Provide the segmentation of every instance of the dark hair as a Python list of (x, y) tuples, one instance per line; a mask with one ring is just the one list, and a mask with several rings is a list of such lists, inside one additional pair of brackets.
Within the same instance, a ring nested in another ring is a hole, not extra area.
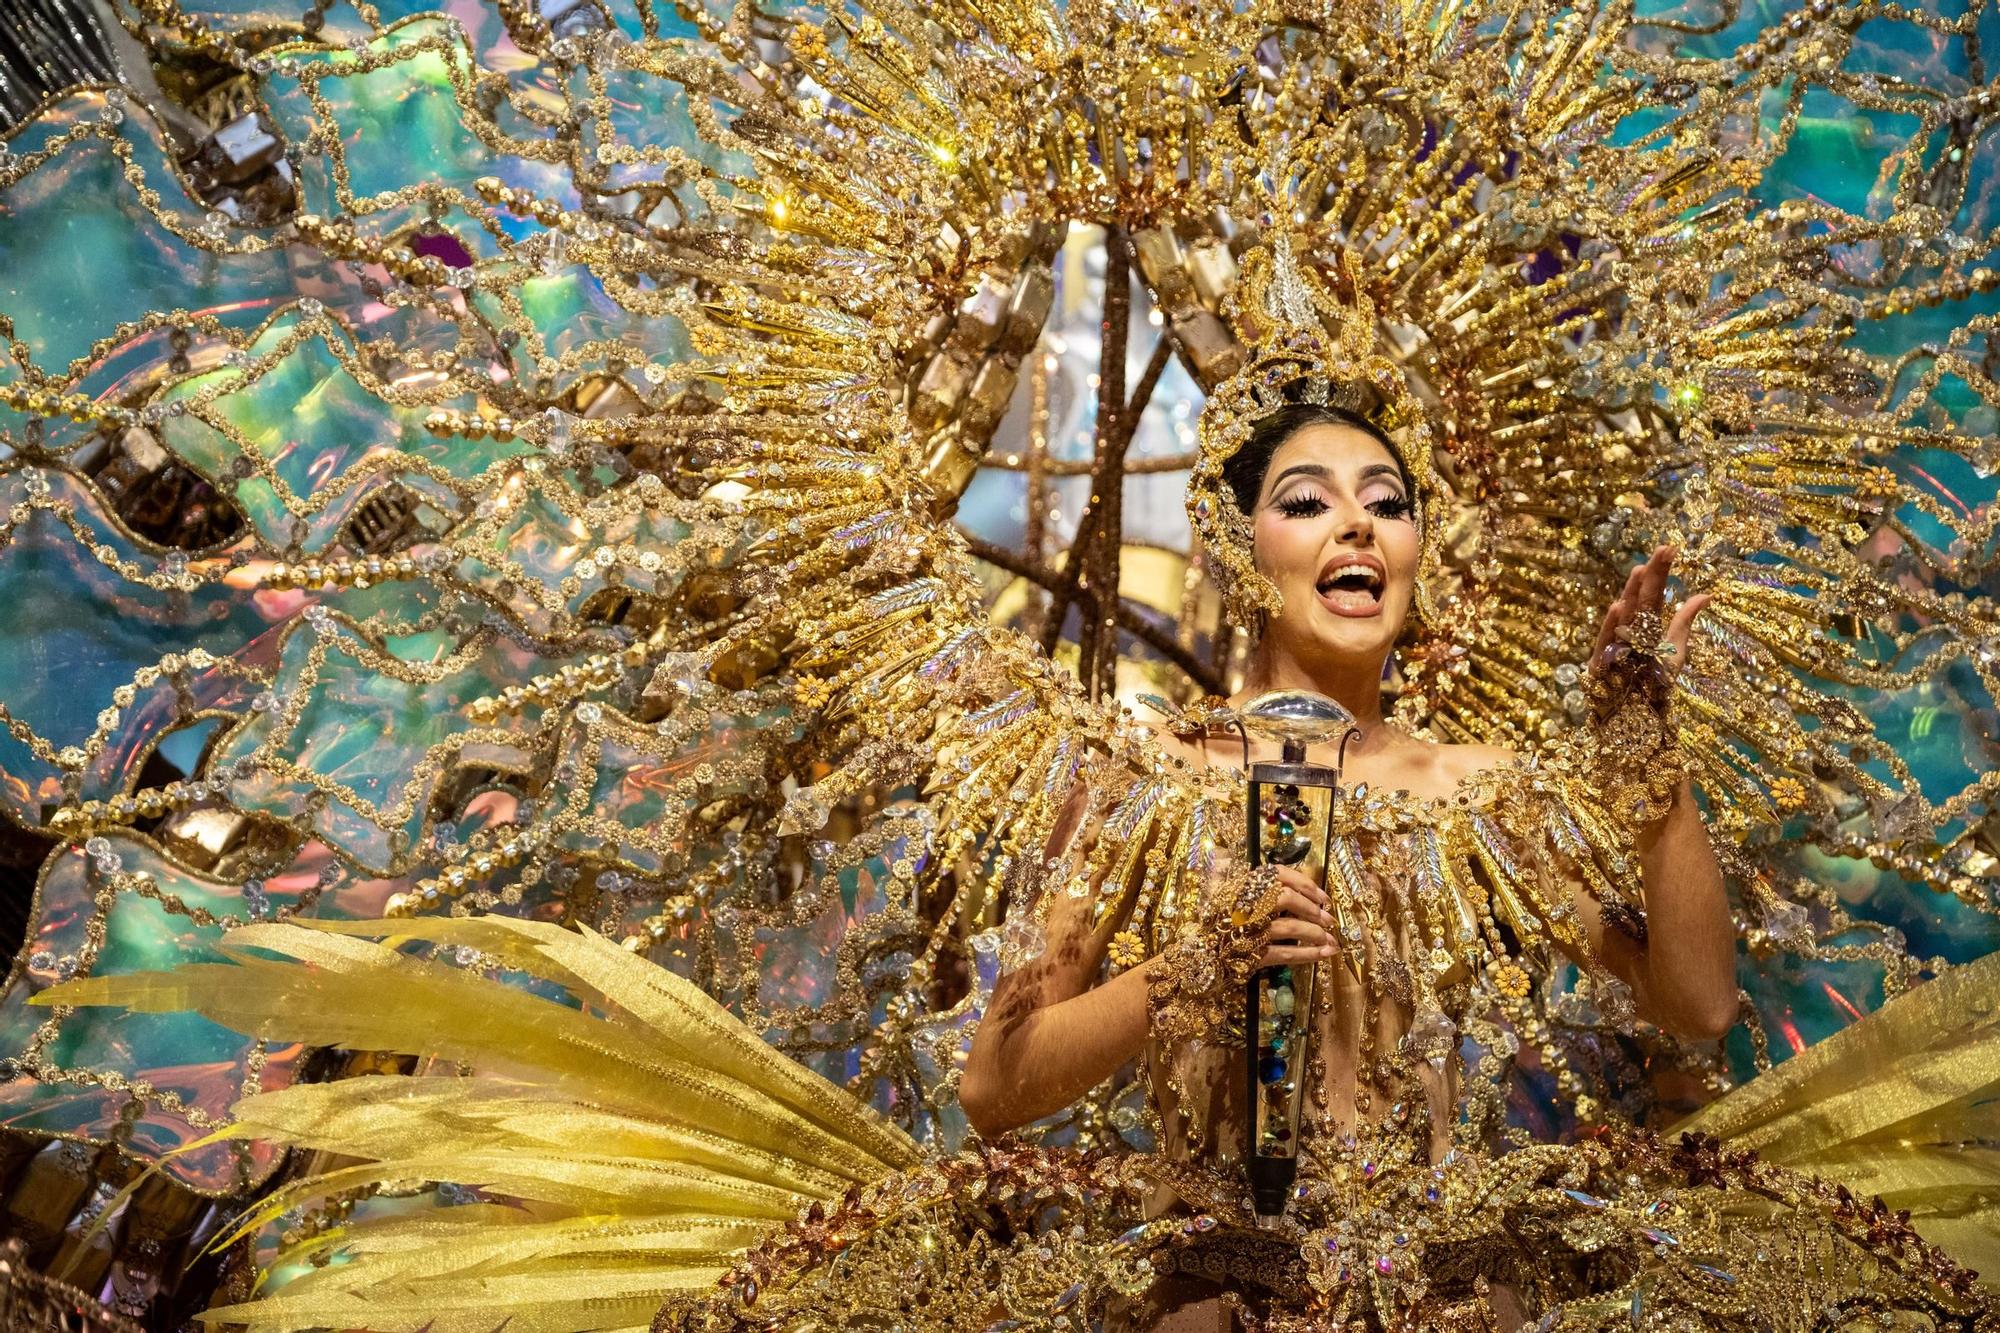
[(1223, 464), (1222, 474), (1240, 511), (1247, 515), (1253, 514), (1274, 454), (1293, 435), (1312, 425), (1342, 425), (1358, 430), (1383, 445), (1394, 461), (1406, 498), (1416, 501), (1407, 470), (1395, 446), (1378, 426), (1361, 415), (1342, 408), (1308, 403), (1288, 403), (1256, 421), (1245, 444)]

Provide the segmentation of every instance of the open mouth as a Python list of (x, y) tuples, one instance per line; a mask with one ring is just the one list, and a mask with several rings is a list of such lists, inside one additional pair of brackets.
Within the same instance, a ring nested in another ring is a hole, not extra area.
[(1359, 615), (1371, 614), (1379, 609), (1384, 583), (1383, 573), (1374, 563), (1364, 559), (1346, 561), (1323, 571), (1316, 584), (1321, 600), (1331, 609), (1344, 614)]

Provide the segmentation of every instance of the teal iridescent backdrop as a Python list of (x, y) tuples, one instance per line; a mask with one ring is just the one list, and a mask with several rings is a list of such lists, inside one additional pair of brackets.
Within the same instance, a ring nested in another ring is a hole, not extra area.
[[(726, 180), (760, 165), (711, 147), (728, 88), (694, 52), (700, 31), (727, 31), (727, 60), (762, 77), (784, 61), (781, 15), (743, 9), (727, 23), (625, 8), (388, 4), (308, 10), (246, 3), (141, 6), (158, 88), (74, 90), (13, 133), (0, 157), (0, 610), (0, 811), (40, 859), (27, 935), (0, 999), (0, 1126), (163, 1157), (213, 1128), (239, 1094), (292, 1078), (302, 1052), (243, 1040), (197, 1017), (34, 1010), (28, 998), (60, 978), (205, 959), (229, 922), (411, 910), (505, 911), (575, 921), (627, 937), (768, 1025), (770, 1037), (931, 1135), (963, 1132), (942, 1088), (997, 962), (991, 922), (967, 922), (956, 979), (909, 979), (944, 901), (896, 901), (889, 866), (920, 850), (836, 810), (823, 843), (756, 833), (813, 776), (787, 689), (659, 654), (661, 606), (728, 595), (705, 577), (743, 553), (744, 534), (621, 497), (698, 494), (694, 463), (576, 423), (723, 416), (735, 408), (678, 366), (703, 350), (683, 317), (737, 279), (728, 231), (758, 224)], [(1787, 151), (1756, 185), (1769, 200), (1819, 200), (1866, 218), (1933, 209), (1948, 238), (1919, 268), (1966, 273), (1992, 249), (1996, 136), (1980, 53), (2000, 43), (2000, 13), (1927, 2), (1859, 24), (1842, 88), (1773, 89), (1742, 138), (1785, 132)], [(1818, 845), (1801, 838), (1775, 863), (1826, 893), (1813, 907), (1746, 896), (1744, 984), (1780, 1059), (1880, 1004), (1884, 990), (1994, 947), (1993, 916), (1925, 882), (1912, 851), (1827, 855), (1842, 828), (1933, 848), (1990, 906), (1996, 836), (1989, 802), (1950, 826), (1906, 837), (1912, 808), (1842, 796)], [(1857, 546), (1917, 586), (1986, 599), (1993, 591), (1996, 412), (1949, 356), (1988, 374), (1994, 282), (1974, 275), (1957, 298), (1875, 313), (1858, 341), (1902, 362), (1889, 396), (1929, 397), (1930, 420), (1987, 439), (1984, 454), (1908, 447), (1893, 464), (1924, 499), (1888, 517)], [(1081, 240), (1057, 252), (1037, 403), (1025, 379), (992, 452), (1035, 446), (1068, 472), (1045, 532), (1019, 469), (989, 468), (968, 488), (957, 522), (994, 549), (1065, 540), (1087, 493), (1103, 271)], [(1968, 660), (1853, 696), (1929, 798), (1940, 803), (1994, 770), (1995, 702)], [(1656, 51), (1725, 62), (1795, 11), (1688, 3), (1636, 30)], [(1200, 388), (1179, 364), (1168, 367), (1131, 448), (1140, 460), (1181, 456)], [(1133, 544), (1186, 553), (1178, 469), (1131, 477)], [(166, 1171), (200, 1192), (232, 1194), (271, 1171), (269, 1156), (230, 1144), (172, 1157)], [(779, 926), (734, 932), (729, 913), (827, 873), (841, 892)], [(1858, 290), (1916, 264), (1889, 238), (1836, 256)], [(710, 269), (605, 260), (622, 241), (709, 246)], [(1920, 140), (1937, 148), (1922, 200), (1882, 165)], [(1898, 650), (1858, 627), (1855, 652), (1939, 653), (1941, 640)], [(1766, 1054), (1746, 1027), (1729, 1050), (1739, 1073)], [(1857, 946), (1905, 942), (1896, 976)], [(1167, 655), (1130, 641), (1132, 659), (1171, 676)], [(683, 725), (690, 697), (733, 721)], [(1811, 948), (1835, 907), (1854, 918)], [(1014, 616), (996, 567), (995, 615)], [(1861, 756), (1892, 787), (1894, 763)], [(870, 795), (865, 814), (911, 793)]]

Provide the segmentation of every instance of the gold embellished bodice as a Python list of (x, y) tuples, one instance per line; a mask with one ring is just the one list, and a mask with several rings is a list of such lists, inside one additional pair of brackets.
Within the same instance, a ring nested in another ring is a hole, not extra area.
[[(1644, 931), (1631, 843), (1582, 781), (1555, 762), (1519, 758), (1468, 775), (1444, 798), (1354, 788), (1333, 810), (1326, 886), (1341, 953), (1316, 966), (1306, 1070), (1307, 1103), (1301, 1132), (1309, 1171), (1316, 1150), (1385, 1131), (1408, 1142), (1412, 1155), (1437, 1160), (1460, 1135), (1476, 1138), (1498, 1129), (1498, 1090), (1466, 1075), (1460, 1051), (1469, 1034), (1482, 1054), (1497, 1046), (1503, 1057), (1548, 1032), (1529, 997), (1535, 977), (1574, 962), (1601, 1011), (1617, 1012), (1625, 988), (1598, 965), (1579, 907), (1588, 894), (1603, 921), (1637, 935)], [(1182, 1160), (1228, 1166), (1242, 1157), (1247, 1077), (1241, 1032), (1218, 1031), (1217, 1038), (1148, 1049), (1152, 1099), (1161, 1151)], [(1144, 859), (1146, 884), (1133, 899), (1118, 940), (1159, 951), (1195, 918), (1188, 882), (1180, 885), (1156, 856)], [(1203, 796), (1186, 818), (1211, 843), (1243, 827), (1242, 780), (1233, 768), (1187, 765)], [(1555, 1051), (1545, 1061), (1568, 1096), (1582, 1096)]]
[[(1468, 1008), (1493, 985), (1525, 981), (1526, 972), (1510, 961), (1493, 967), (1485, 923), (1447, 869), (1470, 870), (1452, 851), (1451, 826), (1473, 812), (1475, 783), (1468, 779), (1451, 798), (1432, 802), (1398, 793), (1372, 798), (1364, 789), (1341, 810), (1326, 882), (1341, 953), (1314, 967), (1305, 1069), (1287, 1072), (1305, 1080), (1307, 1098), (1301, 1133), (1309, 1156), (1315, 1144), (1344, 1138), (1371, 1126), (1391, 1126), (1412, 1137), (1433, 1160), (1451, 1147), (1463, 1080), (1459, 1049)], [(1153, 1099), (1162, 1150), (1172, 1156), (1231, 1164), (1242, 1158), (1248, 1082), (1241, 1033), (1228, 1039), (1149, 1051)]]

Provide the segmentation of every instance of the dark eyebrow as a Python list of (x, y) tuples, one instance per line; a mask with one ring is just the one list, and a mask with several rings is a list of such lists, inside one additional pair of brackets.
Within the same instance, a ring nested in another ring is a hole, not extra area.
[[(1330, 469), (1318, 464), (1298, 464), (1285, 469), (1269, 481), (1270, 490), (1274, 492), (1285, 480), (1294, 475), (1305, 475), (1324, 481), (1331, 481)], [(1363, 467), (1357, 477), (1357, 481), (1364, 482), (1378, 475), (1389, 475), (1401, 480), (1400, 468), (1391, 463), (1376, 463)]]
[(1270, 481), (1270, 490), (1274, 491), (1288, 478), (1294, 475), (1305, 475), (1324, 481), (1331, 480), (1330, 470), (1322, 465), (1314, 464), (1299, 464), (1286, 468)]

